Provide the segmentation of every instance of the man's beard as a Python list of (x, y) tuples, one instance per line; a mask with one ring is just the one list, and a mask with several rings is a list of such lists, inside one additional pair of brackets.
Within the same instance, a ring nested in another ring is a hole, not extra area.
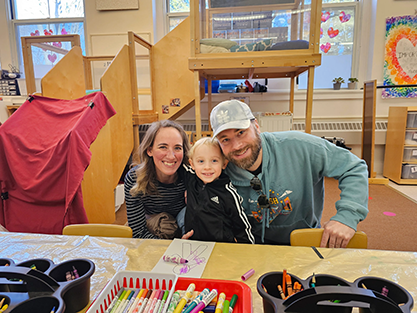
[[(253, 166), (259, 155), (262, 147), (261, 140), (260, 136), (257, 130), (255, 128), (255, 142), (252, 144), (247, 145), (247, 146), (242, 149), (238, 150), (239, 151), (230, 152), (226, 157), (230, 162), (243, 169), (247, 170)], [(252, 153), (247, 157), (243, 159), (239, 159), (237, 160), (232, 156), (237, 155), (238, 155), (248, 149), (251, 149)]]

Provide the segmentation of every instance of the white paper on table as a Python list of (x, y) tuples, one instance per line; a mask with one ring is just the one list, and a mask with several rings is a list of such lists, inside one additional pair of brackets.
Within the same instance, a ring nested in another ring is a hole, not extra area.
[(215, 242), (196, 241), (190, 240), (174, 239), (166, 251), (164, 255), (171, 256), (175, 256), (186, 259), (188, 262), (184, 264), (177, 264), (169, 262), (165, 262), (162, 256), (151, 272), (164, 273), (174, 273), (181, 277), (185, 277), (200, 278), (203, 272), (214, 247)]

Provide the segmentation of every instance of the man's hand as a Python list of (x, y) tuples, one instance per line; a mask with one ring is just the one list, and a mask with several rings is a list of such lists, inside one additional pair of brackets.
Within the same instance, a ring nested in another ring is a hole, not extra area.
[(346, 247), (350, 240), (355, 234), (355, 230), (339, 222), (331, 220), (324, 224), (324, 230), (321, 242), (320, 247), (327, 247), (327, 242), (329, 248), (346, 248)]
[(194, 233), (193, 229), (192, 231), (191, 229), (190, 231), (183, 235), (181, 239), (189, 239)]

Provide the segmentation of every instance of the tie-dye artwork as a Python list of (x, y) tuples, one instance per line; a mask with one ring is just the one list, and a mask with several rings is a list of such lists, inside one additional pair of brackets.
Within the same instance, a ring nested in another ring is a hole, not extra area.
[[(408, 85), (417, 84), (417, 16), (405, 16), (386, 18), (386, 31), (384, 73), (384, 85)], [(417, 97), (417, 88), (407, 87), (401, 87), (399, 88), (391, 88), (383, 89), (382, 94), (382, 98), (412, 98)]]

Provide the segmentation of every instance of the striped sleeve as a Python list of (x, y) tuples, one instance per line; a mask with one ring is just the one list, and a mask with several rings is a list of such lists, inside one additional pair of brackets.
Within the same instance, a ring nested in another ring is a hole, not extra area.
[(129, 191), (135, 185), (136, 181), (136, 173), (134, 169), (131, 169), (125, 177), (124, 186), (124, 191), (126, 204), (128, 224), (132, 229), (133, 235), (132, 233), (133, 238), (159, 239), (158, 237), (154, 235), (149, 232), (146, 224), (145, 209), (144, 205), (140, 196), (132, 196)]
[(224, 186), (231, 195), (234, 203), (233, 208), (234, 212), (232, 212), (234, 222), (233, 225), (233, 233), (237, 241), (241, 243), (244, 242), (255, 244), (255, 239), (251, 231), (251, 226), (248, 219), (244, 209), (242, 206), (242, 198), (237, 191), (231, 182), (230, 182)]

